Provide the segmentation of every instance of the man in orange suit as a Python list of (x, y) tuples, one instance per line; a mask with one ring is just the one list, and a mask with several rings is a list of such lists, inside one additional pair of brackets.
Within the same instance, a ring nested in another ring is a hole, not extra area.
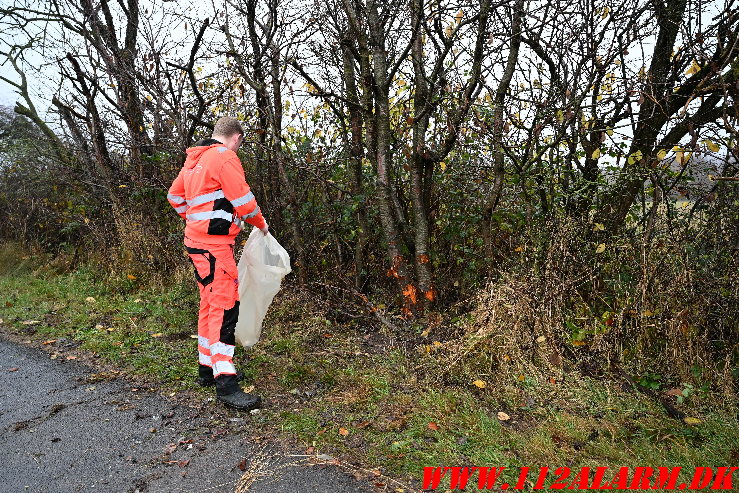
[(205, 386), (215, 385), (217, 399), (231, 407), (246, 410), (261, 406), (261, 397), (243, 392), (238, 383), (243, 374), (237, 372), (233, 363), (235, 344), (234, 331), (239, 311), (238, 274), (233, 251), (235, 238), (241, 229), (242, 222), (249, 223), (267, 234), (268, 226), (245, 178), (245, 174), (236, 152), (244, 140), (244, 130), (236, 118), (224, 117), (217, 121), (211, 138), (203, 140), (187, 150), (187, 156), (184, 166), (168, 191), (168, 199), (173, 208), (186, 220), (184, 244), (193, 265), (200, 292), (198, 331), (199, 373), (198, 384)]

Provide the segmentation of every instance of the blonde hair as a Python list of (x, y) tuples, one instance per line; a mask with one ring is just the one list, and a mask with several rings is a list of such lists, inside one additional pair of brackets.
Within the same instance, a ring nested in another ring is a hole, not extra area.
[(224, 116), (217, 121), (214, 127), (213, 136), (230, 137), (236, 134), (244, 135), (245, 133), (241, 123), (236, 118), (228, 116)]

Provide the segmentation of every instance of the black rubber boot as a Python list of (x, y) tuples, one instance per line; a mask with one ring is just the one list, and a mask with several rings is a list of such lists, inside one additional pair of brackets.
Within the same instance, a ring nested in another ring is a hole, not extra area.
[(260, 396), (243, 392), (238, 385), (237, 375), (221, 375), (215, 379), (217, 399), (222, 402), (227, 406), (241, 410), (249, 410), (261, 407), (261, 400)]
[[(199, 375), (196, 381), (197, 384), (203, 387), (208, 387), (212, 386), (216, 384), (215, 377), (214, 379), (212, 368), (204, 365), (199, 365)], [(239, 382), (244, 379), (244, 375), (241, 371), (237, 371), (236, 376), (236, 380)]]
[(260, 396), (246, 393), (240, 389), (233, 393), (225, 395), (217, 395), (217, 399), (225, 404), (226, 406), (241, 410), (248, 410), (260, 408), (262, 404)]

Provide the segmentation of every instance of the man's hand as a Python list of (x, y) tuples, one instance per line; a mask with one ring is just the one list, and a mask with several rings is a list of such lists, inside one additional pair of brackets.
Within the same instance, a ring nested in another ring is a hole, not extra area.
[(265, 220), (265, 224), (264, 228), (260, 228), (260, 231), (265, 235), (267, 235), (269, 231), (269, 227)]

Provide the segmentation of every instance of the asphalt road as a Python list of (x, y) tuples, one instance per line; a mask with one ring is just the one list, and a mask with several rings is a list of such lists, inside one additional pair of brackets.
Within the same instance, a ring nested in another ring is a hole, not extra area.
[(316, 492), (371, 492), (375, 490), (368, 481), (359, 481), (339, 467), (326, 465), (287, 453), (276, 443), (257, 443), (248, 435), (250, 415), (242, 417), (237, 413), (214, 424), (212, 414), (215, 404), (206, 402), (198, 408), (178, 404), (153, 392), (135, 388), (123, 379), (103, 379), (75, 361), (53, 359), (45, 352), (0, 339), (0, 492), (17, 493), (26, 492), (61, 493), (93, 491), (131, 493), (215, 493), (232, 492), (249, 477), (252, 485), (240, 491), (285, 493)]

